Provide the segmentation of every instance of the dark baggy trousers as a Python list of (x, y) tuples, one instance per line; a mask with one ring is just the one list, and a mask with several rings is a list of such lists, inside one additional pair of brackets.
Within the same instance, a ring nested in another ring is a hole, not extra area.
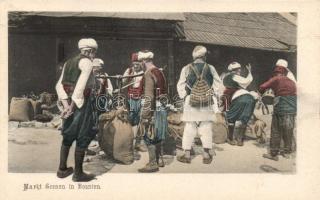
[(281, 141), (282, 139), (284, 143), (284, 145), (283, 153), (291, 153), (292, 151), (293, 132), (295, 124), (295, 114), (284, 114), (280, 115), (276, 114), (273, 114), (272, 118), (271, 129), (270, 150), (271, 155), (275, 156), (279, 154)]

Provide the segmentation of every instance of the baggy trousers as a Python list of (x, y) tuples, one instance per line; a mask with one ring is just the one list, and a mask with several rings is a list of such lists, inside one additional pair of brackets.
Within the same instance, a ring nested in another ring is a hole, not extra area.
[(283, 140), (284, 144), (284, 150), (283, 148), (284, 153), (290, 153), (292, 152), (292, 148), (293, 132), (295, 124), (295, 115), (293, 114), (283, 114), (281, 115), (277, 114), (273, 114), (272, 118), (271, 129), (270, 150), (271, 154), (274, 156), (278, 154), (280, 150), (281, 139)]
[(183, 136), (182, 142), (182, 146), (184, 150), (190, 150), (195, 137), (197, 133), (201, 136), (200, 137), (203, 147), (204, 148), (212, 149), (212, 133), (213, 135), (212, 128), (212, 121), (203, 121), (201, 122), (185, 122), (185, 126)]

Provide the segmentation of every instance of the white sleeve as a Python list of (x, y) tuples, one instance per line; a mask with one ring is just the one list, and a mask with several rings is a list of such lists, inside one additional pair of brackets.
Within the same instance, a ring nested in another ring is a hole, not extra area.
[[(107, 83), (108, 87), (106, 89), (107, 93), (112, 96), (113, 88), (113, 86), (110, 80), (111, 79), (107, 79)], [(105, 72), (105, 76), (108, 76), (107, 72), (106, 74)]]
[(186, 80), (188, 73), (188, 65), (182, 68), (179, 80), (177, 84), (177, 91), (180, 98), (183, 99), (187, 94), (185, 87), (186, 89)]
[(249, 86), (253, 79), (251, 72), (249, 70), (248, 76), (245, 78), (241, 76), (237, 75), (235, 75), (233, 76), (233, 80), (238, 83), (241, 87), (245, 89)]
[(221, 80), (219, 75), (216, 70), (212, 65), (209, 65), (210, 70), (213, 76), (213, 82), (212, 87), (215, 93), (218, 93), (216, 94), (221, 95), (223, 93), (224, 89), (224, 87)]
[(85, 59), (81, 59), (79, 63), (79, 68), (81, 71), (81, 72), (74, 90), (72, 97), (72, 99), (75, 103), (78, 108), (81, 108), (83, 105), (84, 101), (84, 97), (83, 93), (86, 87), (86, 85), (92, 71), (93, 66), (91, 60), (84, 58)]
[(297, 82), (292, 72), (288, 69), (287, 77), (291, 80), (296, 83)]
[[(124, 76), (128, 76), (129, 74), (130, 68), (127, 68), (123, 75)], [(122, 84), (123, 82), (125, 84), (128, 80), (128, 78), (123, 78), (122, 80)]]
[(55, 87), (58, 97), (59, 101), (60, 100), (68, 99), (68, 96), (63, 87), (62, 81), (65, 67), (65, 66), (64, 64), (62, 71), (62, 72), (58, 81)]

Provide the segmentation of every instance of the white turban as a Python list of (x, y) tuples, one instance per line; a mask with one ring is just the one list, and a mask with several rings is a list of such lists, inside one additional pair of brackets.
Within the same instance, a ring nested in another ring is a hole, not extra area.
[(276, 66), (281, 66), (287, 68), (288, 68), (288, 62), (286, 60), (282, 59), (278, 59), (277, 63), (276, 61)]
[(93, 61), (93, 66), (96, 67), (102, 67), (100, 66), (104, 65), (104, 61), (102, 59), (96, 58), (94, 59), (93, 59), (92, 63)]
[(194, 60), (201, 57), (205, 56), (207, 52), (207, 49), (203, 46), (199, 45), (195, 47), (192, 53), (192, 56)]
[(241, 65), (237, 62), (232, 62), (232, 63), (228, 65), (228, 70), (231, 71), (235, 70), (236, 69), (241, 68)]
[(296, 83), (296, 80), (293, 74), (289, 68), (288, 67), (288, 62), (286, 60), (282, 59), (278, 59), (277, 63), (276, 61), (276, 66), (280, 66), (286, 68), (288, 72), (287, 75), (287, 77)]
[(81, 49), (98, 49), (98, 45), (96, 41), (94, 39), (90, 38), (82, 38), (84, 39), (80, 39), (78, 43), (78, 48)]
[(148, 59), (153, 59), (154, 55), (151, 51), (139, 51), (138, 54), (138, 61), (140, 61)]

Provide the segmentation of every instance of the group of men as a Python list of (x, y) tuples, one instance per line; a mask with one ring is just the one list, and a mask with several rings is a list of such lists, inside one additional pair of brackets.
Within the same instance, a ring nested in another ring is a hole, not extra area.
[[(182, 145), (184, 151), (183, 155), (177, 156), (177, 160), (184, 163), (191, 163), (191, 151), (194, 137), (199, 134), (203, 148), (203, 164), (210, 164), (213, 159), (212, 125), (215, 120), (215, 114), (221, 112), (218, 106), (221, 97), (224, 103), (225, 114), (228, 124), (228, 137), (227, 142), (231, 145), (242, 146), (247, 124), (253, 113), (259, 94), (246, 89), (253, 79), (250, 64), (246, 66), (248, 74), (245, 78), (241, 74), (242, 68), (238, 62), (232, 62), (228, 67), (228, 74), (221, 80), (214, 66), (208, 64), (206, 59), (208, 54), (207, 49), (203, 46), (196, 46), (192, 52), (193, 62), (183, 67), (177, 85), (177, 90), (180, 98), (184, 100), (183, 114), (181, 120), (185, 122)], [(78, 182), (94, 180), (94, 175), (85, 173), (82, 168), (86, 149), (97, 132), (95, 125), (97, 118), (95, 110), (97, 95), (107, 95), (112, 96), (113, 88), (111, 82), (108, 78), (94, 78), (99, 74), (108, 77), (101, 70), (104, 64), (103, 60), (95, 58), (98, 47), (97, 42), (91, 38), (85, 38), (78, 41), (79, 54), (67, 60), (63, 67), (62, 73), (56, 87), (59, 99), (64, 107), (62, 114), (63, 122), (62, 132), (63, 138), (60, 151), (60, 162), (57, 177), (64, 178), (73, 174), (72, 180)], [(136, 151), (148, 151), (149, 161), (139, 172), (155, 172), (165, 165), (163, 158), (163, 144), (167, 131), (167, 115), (166, 104), (160, 99), (167, 96), (167, 86), (165, 77), (161, 69), (155, 66), (152, 62), (154, 55), (151, 51), (140, 51), (132, 54), (131, 60), (133, 64), (125, 72), (121, 82), (128, 87), (129, 118), (135, 138), (134, 144)], [(270, 153), (262, 155), (266, 158), (277, 160), (279, 152), (285, 156), (291, 153), (291, 145), (296, 112), (296, 85), (294, 77), (288, 68), (287, 61), (280, 59), (276, 64), (272, 78), (260, 86), (259, 90), (262, 94), (266, 89), (272, 88), (276, 96), (271, 131)], [(75, 169), (66, 166), (70, 147), (76, 140), (75, 159)], [(284, 151), (280, 151), (280, 141), (284, 141)], [(107, 100), (101, 104), (109, 105)], [(98, 88), (97, 92), (93, 92), (93, 88)], [(138, 135), (138, 130), (143, 133)], [(108, 107), (104, 106), (108, 112)]]

